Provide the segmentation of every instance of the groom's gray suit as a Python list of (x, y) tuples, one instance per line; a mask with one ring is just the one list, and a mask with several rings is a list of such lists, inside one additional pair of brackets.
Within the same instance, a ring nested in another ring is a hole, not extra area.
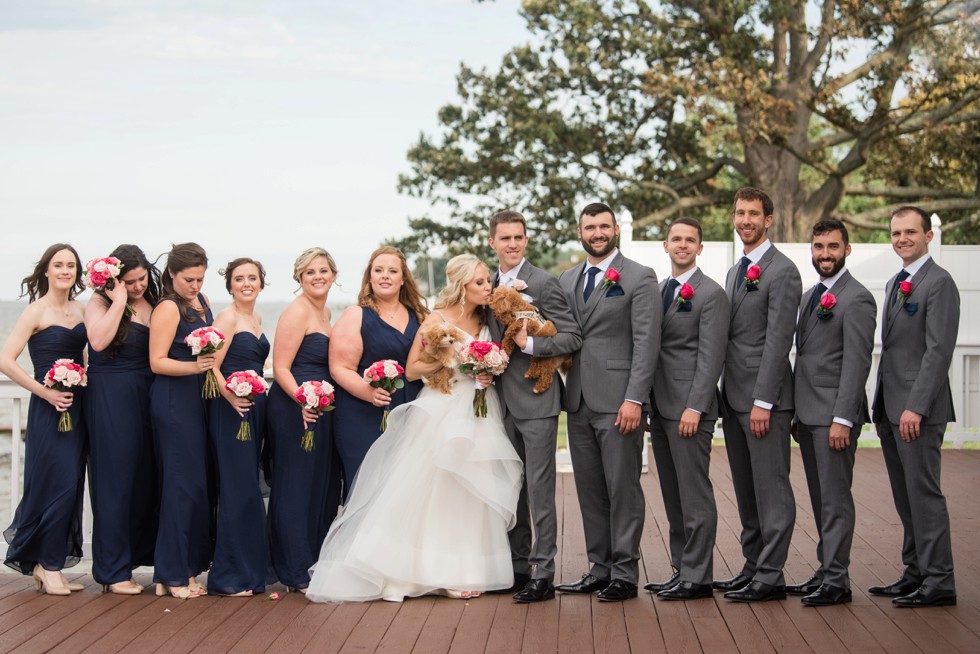
[[(712, 578), (712, 557), (717, 525), (717, 513), (709, 472), (711, 444), (718, 413), (717, 385), (724, 363), (730, 313), (730, 303), (723, 289), (697, 269), (688, 281), (695, 292), (684, 309), (675, 300), (663, 316), (659, 359), (654, 379), (653, 400), (655, 410), (651, 426), (651, 439), (668, 521), (671, 564), (679, 573), (679, 581), (710, 585)], [(681, 415), (689, 408), (701, 412), (697, 433), (690, 437), (681, 437), (678, 431)], [(667, 283), (666, 278), (660, 285), (661, 295)]]
[(656, 276), (653, 270), (629, 259), (617, 252), (609, 266), (622, 276), (614, 287), (601, 288), (598, 284), (586, 303), (583, 298), (584, 271), (588, 261), (562, 273), (559, 280), (581, 331), (583, 341), (567, 377), (568, 438), (592, 575), (602, 580), (622, 580), (635, 585), (638, 579), (639, 544), (644, 518), (644, 500), (639, 481), (645, 421), (641, 418), (640, 427), (627, 434), (621, 434), (614, 424), (623, 401), (630, 400), (643, 404), (648, 400), (659, 350), (662, 311)]
[[(876, 320), (876, 305), (870, 292), (845, 270), (827, 292), (836, 297), (836, 304), (824, 318), (816, 307), (811, 309), (811, 299), (817, 290), (816, 285), (803, 294), (796, 331), (795, 400), (797, 431), (814, 516), (819, 535), (817, 554), (820, 566), (815, 575), (821, 583), (845, 590), (851, 589), (848, 571), (855, 519), (854, 503), (851, 492), (855, 452), (862, 425), (869, 420), (865, 386), (870, 371)], [(831, 450), (828, 433), (835, 418), (852, 423), (849, 449)]]
[[(528, 575), (534, 579), (554, 580), (557, 547), (557, 518), (555, 506), (557, 429), (561, 403), (561, 378), (556, 374), (549, 390), (540, 394), (533, 393), (534, 380), (523, 377), (531, 362), (531, 357), (515, 348), (508, 366), (498, 380), (508, 435), (525, 465), (525, 480), (518, 503), (516, 525), (509, 534), (515, 573)], [(580, 331), (556, 278), (547, 272), (532, 265), (525, 258), (517, 275), (528, 287), (520, 292), (529, 299), (543, 317), (555, 323), (558, 333), (551, 337), (533, 337), (534, 356), (548, 357), (575, 352), (581, 345)], [(491, 317), (489, 326), (492, 337), (500, 342), (503, 330), (499, 321)], [(494, 273), (494, 286), (498, 285), (500, 277), (498, 271)]]
[[(793, 382), (789, 354), (792, 344), (802, 287), (801, 277), (794, 263), (771, 245), (759, 262), (761, 273), (756, 287), (738, 279), (738, 263), (729, 270), (725, 286), (732, 303), (728, 345), (722, 383), (722, 418), (727, 450), (742, 528), (741, 543), (745, 562), (741, 575), (772, 586), (784, 586), (783, 571), (795, 522), (795, 501), (789, 479), (790, 463), (790, 430), (793, 414)], [(760, 438), (753, 435), (750, 426), (750, 413), (756, 400), (772, 404), (769, 432)]]
[[(911, 278), (912, 291), (904, 302), (894, 301), (898, 291), (897, 275), (887, 283), (882, 323), (882, 345), (872, 417), (878, 429), (896, 507), (904, 528), (902, 555), (905, 570), (902, 578), (937, 590), (955, 592), (948, 511), (940, 484), (941, 446), (947, 423), (955, 419), (948, 374), (957, 338), (959, 319), (959, 293), (951, 275), (929, 258)], [(907, 409), (922, 416), (919, 437), (906, 443), (898, 432), (901, 415)]]

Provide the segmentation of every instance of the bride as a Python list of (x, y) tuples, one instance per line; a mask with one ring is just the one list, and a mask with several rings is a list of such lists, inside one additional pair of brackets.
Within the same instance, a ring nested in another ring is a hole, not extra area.
[[(346, 506), (330, 528), (312, 572), (307, 597), (316, 602), (366, 601), (381, 599), (392, 601), (433, 593), (459, 598), (475, 597), (482, 591), (509, 588), (514, 580), (507, 531), (513, 526), (522, 473), (521, 463), (504, 430), (500, 405), (493, 388), (487, 392), (488, 417), (474, 417), (473, 402), (476, 385), (487, 387), (493, 378), (486, 373), (475, 380), (456, 372), (451, 395), (425, 387), (415, 401), (396, 407), (389, 416), (388, 429), (369, 450), (354, 481)], [(464, 333), (464, 341), (489, 339), (486, 313), (492, 290), (488, 267), (472, 254), (451, 258), (446, 270), (448, 284), (441, 293), (434, 312), (426, 318), (409, 352), (406, 374), (410, 381), (434, 372), (438, 364), (422, 364), (418, 358), (425, 324), (445, 321)]]

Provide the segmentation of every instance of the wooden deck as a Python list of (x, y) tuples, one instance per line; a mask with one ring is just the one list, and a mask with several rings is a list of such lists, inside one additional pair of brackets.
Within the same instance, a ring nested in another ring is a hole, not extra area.
[[(469, 601), (422, 597), (402, 604), (314, 605), (298, 594), (285, 594), (280, 586), (281, 600), (206, 597), (186, 602), (145, 593), (137, 598), (102, 594), (89, 575), (69, 575), (89, 584), (86, 591), (64, 598), (36, 594), (30, 578), (12, 574), (0, 575), (0, 652), (268, 652), (633, 652), (887, 652), (979, 652), (980, 643), (980, 451), (944, 451), (944, 482), (952, 520), (959, 606), (916, 610), (895, 609), (888, 599), (866, 595), (867, 586), (896, 579), (900, 570), (900, 528), (890, 495), (880, 450), (858, 450), (854, 485), (858, 523), (850, 567), (855, 600), (850, 605), (815, 609), (802, 607), (797, 598), (757, 605), (729, 603), (716, 594), (715, 598), (684, 603), (656, 601), (644, 591), (638, 599), (620, 604), (602, 604), (590, 597), (566, 596), (537, 605), (515, 605), (507, 595), (488, 595)], [(725, 577), (740, 568), (739, 526), (724, 448), (713, 449), (712, 473), (720, 515), (715, 561), (715, 577)], [(573, 476), (559, 475), (558, 500), (560, 527), (559, 579), (574, 580), (587, 568)], [(642, 545), (641, 583), (669, 576), (665, 520), (655, 469), (643, 477), (648, 510)], [(805, 581), (813, 570), (814, 528), (798, 450), (794, 450), (793, 481), (799, 513), (786, 571), (789, 582)]]

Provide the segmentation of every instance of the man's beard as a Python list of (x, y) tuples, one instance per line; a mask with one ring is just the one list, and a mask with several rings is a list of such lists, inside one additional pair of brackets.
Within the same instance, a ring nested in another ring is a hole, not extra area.
[(617, 238), (615, 237), (606, 242), (604, 249), (600, 250), (596, 250), (587, 240), (580, 240), (583, 248), (588, 255), (597, 259), (602, 259), (615, 249)]
[(820, 276), (826, 279), (834, 276), (844, 268), (846, 261), (846, 257), (843, 257), (836, 261), (831, 271), (827, 273), (823, 272), (817, 259), (812, 259), (812, 264), (813, 266)]

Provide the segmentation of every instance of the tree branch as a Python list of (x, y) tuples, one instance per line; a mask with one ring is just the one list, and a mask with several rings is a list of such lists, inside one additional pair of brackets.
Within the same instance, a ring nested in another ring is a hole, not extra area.
[(668, 218), (684, 210), (700, 207), (717, 205), (727, 199), (728, 195), (720, 192), (704, 196), (690, 196), (681, 198), (664, 208), (634, 220), (634, 227), (644, 227), (655, 224), (659, 224), (663, 222)]
[(969, 198), (974, 196), (973, 192), (954, 189), (940, 189), (912, 186), (875, 186), (864, 184), (845, 184), (844, 194), (854, 196), (889, 197), (896, 198), (919, 198), (923, 197), (944, 198)]
[(671, 186), (650, 180), (638, 179), (632, 176), (621, 173), (615, 169), (600, 165), (589, 163), (579, 158), (579, 163), (586, 168), (600, 172), (612, 178), (617, 180), (631, 183), (641, 188), (658, 191), (670, 196), (676, 201), (681, 199), (677, 191)]
[(719, 171), (726, 166), (731, 167), (740, 173), (744, 176), (748, 177), (748, 169), (742, 161), (729, 157), (721, 157), (713, 162), (704, 170), (698, 173), (673, 181), (671, 185), (675, 191), (680, 192), (697, 185), (716, 176)]
[(942, 225), (942, 228), (944, 232), (948, 230), (975, 223), (980, 222), (980, 212), (976, 212), (968, 217)]
[[(876, 221), (890, 217), (894, 211), (905, 205), (905, 203), (887, 205), (862, 212), (856, 215), (851, 215), (835, 211), (834, 216), (855, 226), (873, 229), (887, 229), (888, 225)], [(945, 199), (919, 203), (917, 206), (927, 213), (954, 210), (980, 208), (980, 196), (960, 199)]]

